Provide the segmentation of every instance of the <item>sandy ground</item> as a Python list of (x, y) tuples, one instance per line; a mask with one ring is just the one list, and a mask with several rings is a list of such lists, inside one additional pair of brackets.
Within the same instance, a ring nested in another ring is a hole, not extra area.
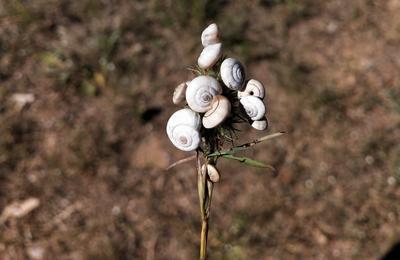
[[(275, 172), (251, 168), (232, 162), (220, 161), (222, 180), (217, 186), (212, 204), (209, 259), (380, 259), (400, 238), (400, 186), (400, 4), (399, 0), (333, 0), (185, 1), (92, 1), (12, 0), (0, 2), (0, 215), (0, 259), (196, 259), (200, 227), (194, 163), (189, 163), (165, 172), (165, 166), (188, 155), (175, 149), (168, 140), (164, 130), (167, 119), (178, 108), (172, 104), (171, 95), (176, 85), (194, 76), (185, 68), (194, 65), (201, 48), (199, 37), (201, 30), (212, 21), (219, 24), (226, 54), (241, 59), (250, 75), (266, 84), (270, 133), (283, 130), (288, 133), (280, 139), (261, 144), (246, 154), (275, 166)], [(251, 140), (264, 134), (245, 127), (238, 142)]]

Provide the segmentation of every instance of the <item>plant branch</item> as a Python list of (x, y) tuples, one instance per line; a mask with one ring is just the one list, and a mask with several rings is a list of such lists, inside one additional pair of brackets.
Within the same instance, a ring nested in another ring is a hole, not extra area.
[(197, 155), (192, 155), (194, 156), (191, 156), (181, 159), (170, 165), (166, 168), (166, 170), (170, 170), (172, 168), (184, 163), (189, 162), (196, 159)]

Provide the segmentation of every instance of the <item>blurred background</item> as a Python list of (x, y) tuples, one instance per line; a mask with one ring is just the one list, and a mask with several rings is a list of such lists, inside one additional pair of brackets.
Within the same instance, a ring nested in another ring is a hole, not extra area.
[(239, 143), (276, 131), (286, 131), (287, 135), (258, 146), (247, 155), (275, 166), (276, 172), (246, 167), (235, 162), (220, 162), (222, 180), (216, 187), (213, 200), (209, 238), (209, 259), (380, 259), (400, 238), (400, 189), (400, 0), (298, 0), (210, 1), (46, 0), (0, 0), (0, 259), (196, 259), (198, 254), (200, 219), (194, 163), (184, 164), (165, 172), (168, 165), (188, 155), (174, 148), (165, 135), (166, 120), (177, 108), (170, 99), (176, 85), (193, 77), (187, 67), (194, 65), (201, 50), (200, 33), (212, 21), (219, 25), (226, 54), (237, 58), (245, 64), (249, 77), (258, 79), (266, 85), (270, 128), (265, 134), (245, 127)]

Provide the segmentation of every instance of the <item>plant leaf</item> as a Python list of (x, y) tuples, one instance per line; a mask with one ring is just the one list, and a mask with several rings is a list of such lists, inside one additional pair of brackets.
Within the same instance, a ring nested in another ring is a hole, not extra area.
[(229, 150), (215, 152), (208, 155), (208, 157), (217, 157), (232, 154), (241, 151), (246, 150), (259, 143), (262, 142), (278, 137), (284, 134), (284, 132), (278, 132), (276, 133), (264, 136), (251, 142), (250, 142), (237, 146), (234, 147)]
[(245, 164), (253, 167), (264, 168), (269, 168), (269, 169), (274, 171), (275, 169), (271, 166), (259, 161), (246, 157), (240, 157), (234, 156), (230, 154), (225, 154), (220, 157), (222, 157), (228, 159), (235, 160)]

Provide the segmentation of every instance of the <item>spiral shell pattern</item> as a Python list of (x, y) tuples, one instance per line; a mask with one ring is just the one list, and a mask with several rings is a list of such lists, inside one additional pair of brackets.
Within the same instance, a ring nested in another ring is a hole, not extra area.
[(265, 116), (266, 109), (264, 104), (261, 99), (258, 98), (254, 96), (246, 96), (241, 99), (240, 98), (240, 102), (243, 106), (247, 114), (251, 119), (255, 121), (259, 120)]
[(195, 150), (199, 147), (200, 141), (200, 135), (199, 131), (187, 125), (178, 125), (171, 128), (171, 134), (169, 135), (168, 136), (173, 144), (179, 149), (183, 151), (191, 151)]
[(186, 92), (186, 100), (190, 108), (194, 111), (198, 112), (203, 113), (210, 109), (214, 96), (218, 95), (222, 93), (222, 89), (217, 80), (210, 76), (198, 76), (189, 83)]
[(229, 115), (231, 111), (231, 105), (229, 101), (229, 99), (224, 96), (220, 95), (216, 95), (214, 98), (211, 109), (209, 110), (204, 114), (202, 122), (203, 122), (203, 126), (208, 129), (213, 128), (217, 126), (223, 122)]
[(174, 145), (179, 149), (185, 151), (191, 151), (195, 150), (199, 146), (201, 138), (199, 130), (201, 126), (201, 122), (200, 115), (189, 109), (185, 108), (177, 111), (171, 116), (167, 123), (166, 131), (169, 138)]
[(244, 90), (245, 91), (239, 91), (238, 94), (238, 98), (240, 99), (245, 96), (250, 96), (248, 95), (259, 97), (257, 98), (263, 99), (265, 95), (265, 90), (263, 85), (260, 81), (253, 79), (252, 79), (248, 81)]
[(241, 63), (237, 60), (233, 58), (227, 58), (222, 62), (220, 70), (221, 79), (227, 87), (233, 90), (239, 91), (242, 90), (245, 79), (245, 73), (244, 68)]

